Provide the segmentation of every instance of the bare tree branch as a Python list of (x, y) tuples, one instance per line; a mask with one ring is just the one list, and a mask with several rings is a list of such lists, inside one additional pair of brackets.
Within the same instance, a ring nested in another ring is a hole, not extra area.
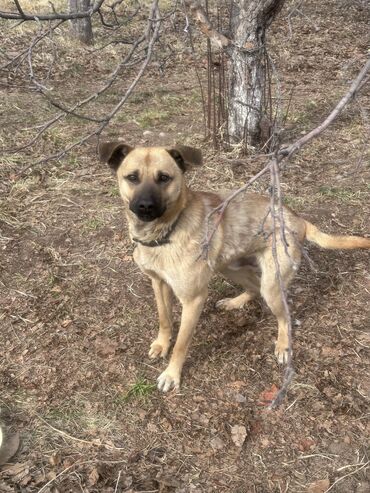
[[(121, 99), (114, 107), (109, 114), (107, 114), (100, 125), (94, 130), (86, 135), (81, 139), (71, 144), (63, 150), (52, 155), (30, 164), (23, 168), (16, 176), (18, 178), (24, 175), (27, 170), (34, 166), (42, 164), (50, 160), (55, 160), (63, 158), (65, 155), (73, 149), (87, 142), (91, 137), (98, 136), (98, 138), (104, 129), (123, 106), (133, 91), (143, 75), (152, 57), (154, 45), (158, 38), (161, 22), (158, 6), (158, 0), (153, 0), (144, 39), (147, 39), (147, 51), (146, 56), (136, 76)], [(86, 99), (90, 100), (96, 95), (93, 95)], [(116, 74), (120, 66), (115, 70)], [(112, 78), (109, 83), (113, 83)]]
[[(53, 100), (48, 94), (48, 92), (43, 89), (40, 84), (36, 84), (38, 91), (49, 103), (62, 111), (62, 112), (43, 124), (35, 136), (28, 142), (17, 148), (1, 149), (0, 154), (11, 153), (16, 153), (24, 150), (33, 145), (45, 131), (64, 118), (69, 115), (82, 119), (99, 123), (109, 122), (109, 115), (105, 115), (100, 118), (94, 118), (77, 113), (76, 110), (85, 107), (89, 103), (97, 99), (103, 94), (110, 89), (121, 73), (123, 68), (127, 67), (133, 55), (137, 49), (146, 39), (146, 34), (142, 34), (133, 44), (129, 52), (121, 62), (120, 61), (109, 78), (100, 89), (82, 100), (67, 108), (63, 105)], [(32, 67), (29, 69), (33, 75)], [(31, 46), (34, 46), (34, 42)]]
[[(4, 71), (10, 67), (11, 66), (17, 63), (21, 63), (22, 59), (27, 58), (28, 53), (29, 51), (29, 47), (27, 47), (27, 48), (10, 60), (4, 65), (0, 67), (0, 71)], [(51, 26), (45, 31), (40, 34), (34, 39), (33, 43), (33, 47), (34, 47), (51, 33), (51, 31), (54, 31), (59, 27), (66, 21), (62, 20), (52, 26)]]
[[(271, 409), (276, 408), (283, 400), (294, 375), (294, 371), (292, 363), (292, 325), (291, 316), (287, 299), (287, 287), (284, 282), (278, 255), (278, 239), (283, 244), (285, 253), (291, 263), (295, 262), (291, 258), (288, 249), (289, 246), (287, 242), (286, 235), (283, 206), (279, 173), (279, 167), (278, 160), (275, 156), (270, 163), (271, 187), (270, 214), (272, 221), (272, 251), (275, 267), (275, 273), (279, 286), (283, 304), (287, 326), (288, 342), (288, 347), (286, 367), (284, 374), (283, 384), (278, 393), (270, 405)], [(276, 234), (279, 229), (279, 238)]]
[(370, 58), (351, 85), (350, 89), (343, 97), (325, 120), (318, 126), (292, 144), (277, 151), (277, 157), (275, 157), (266, 164), (265, 167), (254, 176), (244, 185), (229, 196), (217, 207), (210, 212), (206, 218), (206, 232), (203, 244), (203, 249), (208, 250), (210, 241), (211, 241), (222, 217), (216, 222), (215, 228), (209, 235), (209, 223), (212, 216), (217, 213), (221, 216), (229, 204), (235, 197), (249, 188), (251, 184), (269, 171), (272, 162), (276, 159), (278, 164), (284, 159), (289, 158), (297, 151), (313, 139), (321, 134), (335, 120), (346, 105), (363, 86), (363, 82), (366, 75), (370, 68)]
[[(223, 216), (223, 214), (230, 202), (234, 200), (236, 196), (248, 189), (252, 184), (269, 171), (270, 167), (270, 161), (262, 170), (255, 175), (246, 183), (240, 188), (235, 191), (228, 197), (217, 207), (212, 210), (205, 218), (205, 225), (206, 231), (204, 239), (202, 243), (202, 257), (207, 259), (210, 244), (218, 228)], [(218, 216), (210, 232), (209, 227), (211, 217), (216, 214)]]
[(280, 150), (279, 154), (285, 157), (290, 157), (302, 147), (314, 138), (321, 134), (339, 115), (348, 102), (352, 99), (368, 80), (366, 76), (370, 68), (370, 57), (354, 81), (353, 81), (349, 90), (343, 97), (324, 121), (317, 127), (292, 144)]
[(207, 15), (205, 11), (199, 2), (191, 0), (184, 0), (185, 6), (189, 9), (198, 25), (201, 31), (219, 48), (225, 48), (231, 44), (231, 40), (221, 33), (214, 28)]
[[(240, 194), (247, 190), (255, 181), (270, 171), (271, 181), (271, 198), (269, 211), (263, 221), (264, 223), (270, 214), (272, 222), (272, 250), (277, 280), (280, 288), (288, 329), (288, 348), (287, 363), (281, 388), (270, 406), (271, 410), (281, 404), (294, 375), (294, 371), (292, 363), (292, 322), (286, 294), (286, 288), (281, 271), (277, 248), (279, 240), (283, 245), (285, 254), (294, 265), (294, 260), (290, 257), (286, 235), (286, 231), (289, 230), (291, 238), (294, 242), (294, 233), (285, 226), (280, 177), (280, 164), (284, 159), (288, 159), (302, 147), (319, 135), (332, 123), (336, 120), (345, 106), (364, 85), (366, 80), (366, 75), (370, 68), (370, 60), (368, 60), (346, 93), (326, 119), (319, 125), (300, 139), (286, 147), (276, 150), (275, 154), (262, 169), (243, 186), (229, 195), (222, 203), (208, 214), (205, 219), (205, 232), (202, 244), (202, 256), (207, 258), (212, 239), (217, 230), (227, 206)], [(214, 214), (218, 214), (211, 231), (210, 226), (211, 219)]]
[(25, 14), (23, 11), (23, 9), (22, 9), (18, 0), (14, 0), (14, 4), (15, 3), (18, 10), (22, 17), (23, 16), (24, 18)]
[(23, 11), (18, 0), (14, 0), (18, 11), (17, 13), (0, 11), (0, 18), (7, 19), (26, 21), (37, 21), (64, 20), (68, 20), (79, 19), (83, 18), (90, 17), (95, 13), (99, 11), (105, 0), (98, 0), (93, 7), (88, 10), (84, 12), (66, 13), (62, 13), (56, 12), (53, 7), (54, 14), (28, 14)]

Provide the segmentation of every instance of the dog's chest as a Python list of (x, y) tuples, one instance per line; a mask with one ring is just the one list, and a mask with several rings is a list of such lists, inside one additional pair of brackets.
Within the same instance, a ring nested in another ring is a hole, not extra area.
[(134, 260), (143, 272), (153, 278), (158, 278), (166, 282), (173, 290), (176, 296), (180, 298), (186, 296), (189, 291), (193, 291), (196, 286), (202, 284), (208, 277), (208, 273), (209, 269), (206, 262), (200, 260), (196, 250), (190, 249), (185, 252), (184, 249), (173, 248), (173, 246), (154, 248), (137, 247), (134, 252)]

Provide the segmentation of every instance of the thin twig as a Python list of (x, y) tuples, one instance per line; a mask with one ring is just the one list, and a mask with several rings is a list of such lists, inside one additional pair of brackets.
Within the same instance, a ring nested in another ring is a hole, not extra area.
[[(277, 395), (269, 407), (276, 408), (283, 400), (294, 375), (292, 363), (292, 329), (291, 318), (286, 293), (286, 289), (281, 271), (277, 250), (277, 229), (279, 225), (280, 240), (283, 244), (286, 255), (290, 258), (286, 236), (286, 226), (284, 220), (280, 181), (280, 164), (284, 159), (288, 159), (302, 147), (319, 135), (336, 119), (347, 104), (363, 86), (366, 80), (366, 75), (370, 68), (370, 58), (351, 85), (349, 90), (342, 98), (329, 115), (321, 124), (298, 140), (285, 148), (276, 150), (275, 155), (261, 170), (239, 189), (233, 192), (220, 204), (208, 213), (205, 219), (205, 231), (201, 254), (203, 258), (207, 258), (212, 240), (222, 220), (227, 207), (238, 195), (246, 190), (258, 179), (269, 171), (271, 176), (271, 198), (269, 211), (272, 219), (272, 249), (276, 274), (279, 285), (283, 303), (287, 325), (288, 339), (288, 349), (287, 362), (282, 385)], [(212, 229), (210, 230), (211, 217), (217, 213), (217, 218), (214, 222)]]
[[(34, 166), (42, 164), (51, 160), (60, 159), (73, 149), (87, 142), (92, 136), (99, 136), (125, 103), (133, 91), (143, 75), (152, 57), (154, 44), (157, 41), (161, 24), (159, 16), (158, 5), (158, 0), (154, 0), (152, 4), (150, 17), (149, 18), (145, 36), (148, 40), (147, 53), (142, 65), (136, 76), (121, 99), (114, 107), (110, 113), (106, 115), (101, 124), (94, 130), (79, 140), (66, 147), (65, 149), (34, 163), (31, 163), (25, 167), (17, 174), (17, 178), (21, 177), (29, 169)], [(154, 29), (152, 33), (151, 32), (154, 23)], [(88, 99), (92, 98), (94, 96), (90, 96)]]
[(73, 436), (55, 427), (49, 423), (44, 419), (42, 417), (35, 413), (35, 416), (46, 425), (54, 431), (59, 434), (67, 438), (77, 442), (87, 444), (85, 445), (98, 446), (102, 446), (108, 449), (112, 450), (121, 451), (126, 449), (124, 448), (117, 447), (102, 443), (97, 444), (95, 442), (82, 439)]
[[(208, 213), (205, 219), (206, 234), (203, 242), (202, 243), (202, 258), (207, 257), (210, 243), (214, 236), (223, 217), (224, 212), (231, 201), (235, 199), (239, 194), (243, 192), (253, 184), (258, 179), (269, 171), (270, 167), (270, 163), (268, 163), (262, 170), (255, 175), (245, 184), (242, 187), (235, 191), (228, 197), (218, 206)], [(209, 233), (209, 226), (211, 217), (217, 213), (218, 216), (215, 222), (211, 231)]]
[(289, 146), (280, 149), (279, 154), (285, 157), (290, 157), (302, 147), (322, 133), (339, 115), (344, 108), (363, 86), (364, 80), (368, 71), (370, 70), (370, 58), (369, 58), (356, 78), (352, 83), (348, 91), (328, 116), (321, 124)]
[[(25, 144), (16, 148), (1, 149), (0, 154), (20, 152), (33, 145), (46, 130), (62, 119), (69, 115), (83, 119), (94, 121), (98, 123), (103, 123), (109, 121), (109, 115), (106, 115), (98, 119), (92, 119), (76, 112), (76, 110), (85, 106), (92, 101), (98, 99), (103, 94), (110, 89), (120, 74), (123, 67), (126, 67), (138, 46), (145, 40), (145, 35), (141, 35), (133, 44), (129, 52), (123, 60), (118, 64), (110, 77), (99, 90), (68, 108), (65, 107), (50, 98), (47, 93), (43, 91), (39, 91), (48, 101), (52, 105), (62, 110), (63, 113), (59, 113), (50, 120), (44, 123), (35, 137)], [(32, 164), (20, 172), (22, 177), (23, 172), (35, 164)]]
[(120, 470), (118, 475), (115, 487), (114, 493), (117, 493), (120, 479), (122, 471), (123, 470)]
[(336, 480), (334, 482), (324, 493), (328, 493), (335, 485), (344, 479), (352, 475), (357, 473), (361, 470), (368, 466), (370, 463), (370, 461), (368, 461), (355, 470), (343, 476), (342, 476)]
[[(291, 259), (285, 234), (285, 227), (281, 197), (281, 190), (279, 176), (278, 158), (274, 158), (271, 162), (270, 166), (271, 182), (271, 194), (270, 207), (272, 222), (272, 251), (275, 267), (275, 273), (279, 286), (285, 314), (285, 319), (284, 321), (287, 325), (288, 344), (287, 363), (284, 375), (283, 384), (270, 405), (270, 410), (278, 407), (283, 400), (294, 375), (294, 370), (292, 364), (292, 327), (291, 316), (287, 299), (287, 292), (283, 277), (279, 260), (277, 245), (277, 230), (279, 225), (280, 240), (283, 243), (286, 255)], [(277, 219), (280, 224), (277, 224)]]
[(213, 44), (219, 48), (225, 48), (231, 44), (231, 40), (214, 28), (208, 17), (206, 12), (199, 2), (191, 0), (184, 0), (185, 6), (189, 9), (199, 26), (201, 30)]
[[(370, 68), (370, 58), (351, 85), (350, 89), (343, 97), (325, 120), (324, 122), (292, 144), (277, 151), (276, 157), (278, 164), (286, 158), (289, 158), (298, 150), (323, 132), (339, 115), (345, 106), (352, 98), (357, 93), (360, 86)], [(253, 183), (271, 169), (270, 168), (271, 160), (262, 169), (245, 184), (237, 190), (233, 192), (218, 206), (211, 211), (205, 218), (205, 227), (206, 231), (204, 240), (202, 244), (203, 252), (209, 250), (209, 244), (213, 237), (222, 219), (222, 215), (231, 201), (237, 196), (248, 188)], [(209, 232), (209, 224), (211, 217), (217, 212), (220, 216), (210, 234)]]
[(0, 11), (0, 18), (7, 19), (26, 21), (34, 21), (38, 22), (40, 21), (63, 20), (68, 20), (79, 19), (83, 18), (90, 17), (95, 13), (99, 11), (105, 0), (101, 0), (97, 1), (95, 5), (87, 11), (81, 12), (59, 13), (54, 10), (54, 14), (28, 14), (24, 12), (20, 6), (18, 1), (16, 0), (15, 1), (16, 6), (19, 13)]

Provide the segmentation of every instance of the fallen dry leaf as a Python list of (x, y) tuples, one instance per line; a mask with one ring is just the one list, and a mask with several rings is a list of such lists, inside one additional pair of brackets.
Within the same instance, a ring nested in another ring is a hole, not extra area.
[[(34, 485), (38, 485), (45, 482), (46, 478), (46, 476), (44, 472), (42, 471), (33, 476), (32, 480)], [(1, 488), (0, 491), (1, 493)]]
[(2, 468), (2, 472), (7, 476), (16, 476), (20, 474), (25, 472), (25, 470), (27, 474), (29, 470), (29, 464), (27, 463), (13, 463), (15, 464), (10, 464), (5, 466)]
[(30, 465), (27, 461), (26, 463), (16, 463), (3, 466), (2, 471), (2, 476), (7, 477), (11, 477), (12, 483), (17, 483), (22, 486), (26, 486), (32, 479), (29, 473), (30, 471)]
[(309, 438), (303, 438), (298, 444), (298, 449), (303, 452), (310, 450), (314, 448), (315, 448), (315, 442), (312, 438), (308, 437)]
[(118, 347), (118, 343), (106, 337), (100, 337), (98, 336), (95, 341), (95, 347), (97, 352), (100, 356), (105, 357), (114, 355)]
[(274, 384), (273, 384), (270, 389), (263, 391), (259, 396), (259, 405), (267, 406), (270, 405), (276, 396), (279, 390), (279, 388)]
[(308, 487), (307, 492), (310, 493), (323, 493), (328, 489), (330, 485), (330, 481), (326, 478), (327, 479), (319, 480), (309, 484)]
[(266, 437), (262, 437), (261, 440), (261, 444), (262, 448), (266, 448), (271, 446), (271, 441)]
[(237, 390), (240, 390), (244, 385), (245, 387), (245, 382), (240, 380), (238, 381), (234, 381), (229, 383), (228, 386), (229, 387), (233, 388)]
[(237, 447), (241, 447), (246, 439), (247, 433), (246, 427), (242, 425), (234, 425), (231, 429), (231, 437), (233, 442)]
[(98, 470), (94, 467), (95, 468), (92, 468), (88, 476), (88, 484), (89, 486), (93, 486), (96, 485), (99, 479), (99, 474)]

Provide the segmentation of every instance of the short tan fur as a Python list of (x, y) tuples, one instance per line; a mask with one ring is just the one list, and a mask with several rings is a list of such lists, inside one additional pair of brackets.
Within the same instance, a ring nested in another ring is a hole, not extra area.
[[(271, 237), (273, 226), (269, 214), (269, 199), (253, 193), (239, 195), (227, 208), (211, 243), (207, 260), (200, 259), (206, 215), (223, 200), (225, 194), (189, 190), (183, 175), (189, 167), (202, 165), (202, 157), (199, 150), (186, 146), (133, 148), (122, 142), (108, 142), (100, 145), (99, 152), (101, 160), (106, 162), (116, 171), (121, 196), (124, 202), (131, 237), (136, 244), (134, 259), (142, 271), (151, 278), (159, 316), (159, 331), (149, 350), (149, 358), (165, 357), (169, 351), (173, 329), (172, 312), (173, 294), (182, 304), (182, 313), (179, 331), (168, 366), (158, 379), (158, 389), (165, 391), (179, 388), (183, 365), (199, 318), (207, 298), (209, 281), (215, 272), (219, 272), (233, 282), (243, 287), (243, 293), (232, 299), (224, 299), (216, 303), (218, 307), (225, 310), (239, 309), (256, 296), (262, 296), (277, 319), (278, 331), (275, 353), (280, 363), (286, 363), (288, 346), (288, 323), (276, 274), (275, 260), (273, 255)], [(298, 268), (301, 258), (301, 248), (305, 238), (324, 248), (370, 248), (370, 239), (353, 236), (335, 236), (326, 234), (288, 208), (284, 208), (288, 256), (277, 231), (277, 256), (283, 281), (288, 286)]]

